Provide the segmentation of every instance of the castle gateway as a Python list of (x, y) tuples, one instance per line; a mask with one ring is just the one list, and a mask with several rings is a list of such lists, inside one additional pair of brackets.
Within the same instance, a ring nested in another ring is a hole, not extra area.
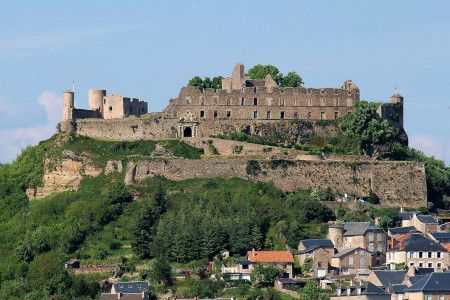
[[(89, 110), (74, 108), (74, 94), (70, 91), (65, 92), (63, 120), (61, 130), (97, 138), (120, 140), (135, 140), (142, 139), (207, 137), (211, 135), (242, 131), (250, 134), (257, 125), (288, 120), (333, 120), (354, 111), (354, 103), (361, 98), (359, 88), (350, 80), (345, 81), (341, 88), (327, 88), (279, 87), (269, 74), (264, 80), (255, 80), (245, 77), (244, 66), (236, 63), (231, 77), (222, 79), (222, 89), (203, 89), (193, 86), (181, 87), (178, 97), (170, 100), (168, 106), (161, 112), (147, 113), (147, 103), (133, 98), (123, 97), (115, 94), (107, 95), (105, 90), (89, 90)], [(380, 105), (378, 112), (382, 118), (390, 119), (399, 116), (393, 125), (403, 127), (403, 97), (397, 94), (392, 96), (390, 102)]]

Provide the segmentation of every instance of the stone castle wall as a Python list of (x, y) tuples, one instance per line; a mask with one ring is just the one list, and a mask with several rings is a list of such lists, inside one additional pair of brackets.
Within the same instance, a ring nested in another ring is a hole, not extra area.
[(80, 119), (73, 122), (75, 125), (75, 132), (80, 135), (98, 139), (109, 140), (131, 141), (145, 139), (153, 139), (174, 138), (177, 136), (176, 127), (176, 122), (172, 120), (131, 117), (119, 119)]
[(126, 182), (131, 183), (155, 176), (163, 176), (172, 180), (183, 180), (193, 178), (231, 178), (235, 177), (268, 182), (272, 182), (276, 186), (286, 191), (292, 191), (299, 189), (329, 188), (335, 193), (344, 195), (345, 193), (359, 197), (367, 197), (371, 191), (380, 197), (380, 205), (389, 206), (395, 206), (416, 207), (425, 206), (427, 197), (426, 190), (425, 172), (423, 164), (412, 162), (366, 162), (328, 161), (265, 160), (257, 160), (260, 170), (254, 174), (248, 174), (246, 170), (248, 159), (235, 158), (230, 159), (180, 160), (181, 159), (131, 162), (127, 165)]
[(353, 102), (359, 99), (359, 90), (351, 91), (329, 88), (320, 89), (304, 88), (283, 88), (249, 87), (238, 90), (219, 90), (209, 89), (201, 90), (196, 87), (183, 87), (177, 99), (171, 101), (168, 108), (164, 111), (167, 118), (180, 118), (187, 115), (200, 119), (235, 120), (256, 120), (309, 119), (313, 120), (332, 119), (342, 116), (354, 110)]

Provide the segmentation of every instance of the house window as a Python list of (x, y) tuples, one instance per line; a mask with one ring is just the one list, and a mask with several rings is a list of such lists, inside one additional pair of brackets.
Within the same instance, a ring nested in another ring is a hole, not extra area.
[(271, 111), (267, 111), (266, 114), (266, 119), (271, 119)]
[(253, 101), (253, 105), (255, 106), (259, 105), (258, 104), (257, 98), (254, 98)]
[(441, 252), (437, 252), (437, 258), (441, 258)]
[(336, 99), (335, 102), (335, 106), (338, 107), (339, 105), (339, 99)]
[(339, 117), (339, 112), (335, 111), (334, 114), (334, 119), (338, 119)]
[(243, 98), (241, 98), (241, 105), (242, 107), (245, 103), (245, 99)]
[(320, 119), (323, 120), (325, 119), (325, 112), (321, 112), (320, 115)]
[(310, 119), (311, 119), (311, 112), (308, 112), (307, 114), (307, 118)]
[(425, 300), (432, 300), (432, 295), (425, 295)]
[(204, 106), (205, 104), (205, 102), (204, 97), (200, 97), (200, 105)]
[(230, 118), (231, 116), (231, 111), (227, 111), (226, 114), (227, 118)]
[(242, 267), (242, 269), (247, 269), (245, 270), (249, 269), (249, 265), (247, 264), (243, 264)]
[(284, 119), (285, 117), (285, 113), (286, 112), (282, 111), (280, 113), (280, 119)]
[(216, 118), (217, 118), (218, 114), (218, 112), (216, 111), (213, 112), (213, 117)]
[(258, 113), (259, 112), (255, 111), (253, 113), (253, 118), (256, 119), (258, 118)]
[(439, 300), (444, 300), (445, 298), (445, 296), (441, 294), (440, 296), (439, 294)]
[(411, 263), (408, 265), (413, 266), (414, 266), (414, 263)]
[(428, 258), (432, 258), (432, 252), (428, 252)]
[(205, 114), (205, 112), (204, 111), (200, 111), (200, 118), (204, 118)]
[(421, 268), (423, 267), (423, 263), (421, 261), (419, 264), (420, 269)]
[(428, 268), (432, 268), (433, 267), (433, 263), (428, 263)]
[(294, 112), (293, 114), (293, 118), (296, 119), (298, 119), (298, 112)]
[(318, 262), (317, 267), (320, 268), (322, 267), (322, 262)]
[(283, 97), (280, 101), (280, 106), (284, 106), (285, 104), (285, 100)]
[(436, 266), (437, 268), (441, 268), (441, 263), (437, 263)]
[(382, 242), (383, 240), (383, 234), (382, 233), (378, 233), (377, 236), (377, 238), (378, 242)]
[(354, 263), (353, 256), (350, 256), (349, 259), (349, 265), (353, 265)]
[(398, 294), (398, 295), (397, 299), (400, 300), (404, 300), (404, 295), (402, 294)]
[(325, 106), (325, 99), (321, 99), (321, 106)]
[(227, 99), (226, 101), (226, 105), (229, 106), (230, 104), (230, 99)]
[(309, 107), (312, 106), (311, 99), (308, 99), (307, 104)]
[(423, 252), (419, 252), (419, 258), (423, 258)]
[(112, 111), (113, 109), (111, 105), (109, 108), (109, 111)]

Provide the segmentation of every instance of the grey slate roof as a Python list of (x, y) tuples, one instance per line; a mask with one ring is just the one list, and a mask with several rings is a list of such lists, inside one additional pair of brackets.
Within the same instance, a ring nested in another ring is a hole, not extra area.
[(423, 223), (430, 224), (437, 224), (439, 223), (437, 219), (434, 216), (430, 215), (417, 215), (417, 219)]
[(411, 276), (410, 275), (409, 280), (412, 285), (416, 283), (418, 281), (425, 277), (427, 275), (414, 275), (416, 276)]
[(445, 272), (443, 273), (433, 273), (426, 275), (421, 279), (416, 282), (410, 287), (406, 289), (406, 292), (443, 292), (450, 293), (450, 272)]
[(402, 234), (417, 231), (417, 229), (413, 226), (409, 226), (407, 227), (398, 227), (388, 228), (388, 231), (392, 234)]
[(355, 247), (353, 248), (346, 249), (340, 252), (339, 252), (332, 256), (334, 258), (339, 258), (344, 256), (356, 250), (361, 250), (368, 251), (360, 247)]
[(304, 253), (308, 253), (318, 248), (334, 248), (334, 246), (331, 240), (325, 239), (304, 239), (306, 240), (301, 240), (300, 243), (304, 245), (305, 249), (297, 252), (300, 254)]
[(134, 282), (118, 282), (114, 284), (114, 286), (116, 293), (141, 293), (144, 291), (148, 291), (148, 287), (149, 285), (147, 281), (136, 281)]
[[(355, 286), (349, 287), (350, 291), (350, 295), (359, 295), (357, 294), (364, 295), (385, 295), (389, 294), (384, 290), (380, 288), (369, 282), (367, 282), (362, 285), (358, 287)], [(346, 295), (347, 289), (349, 288), (341, 288), (341, 295)], [(358, 293), (358, 292), (358, 288), (360, 288), (362, 292)]]
[(441, 251), (445, 252), (446, 251), (444, 247), (438, 243), (431, 239), (419, 233), (413, 233), (410, 237), (405, 240), (405, 244), (404, 251)]
[(398, 215), (398, 217), (402, 220), (411, 220), (415, 212), (400, 212)]
[(343, 236), (355, 236), (364, 235), (365, 232), (369, 230), (381, 230), (380, 228), (369, 222), (349, 222), (344, 225), (344, 232)]
[(391, 293), (396, 294), (400, 294), (404, 293), (406, 288), (407, 288), (407, 286), (403, 284), (393, 284), (391, 285), (389, 291), (390, 289)]
[(434, 237), (434, 239), (438, 240), (441, 243), (450, 243), (450, 232), (435, 232), (430, 234)]
[(400, 270), (375, 270), (374, 273), (380, 281), (383, 287), (387, 288), (388, 287), (395, 284), (400, 284), (402, 283), (407, 272), (408, 271)]

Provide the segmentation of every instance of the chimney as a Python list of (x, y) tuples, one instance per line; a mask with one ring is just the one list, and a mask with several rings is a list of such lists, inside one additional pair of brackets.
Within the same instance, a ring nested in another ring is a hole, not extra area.
[(254, 247), (252, 250), (252, 255), (255, 256), (256, 256), (256, 252)]

